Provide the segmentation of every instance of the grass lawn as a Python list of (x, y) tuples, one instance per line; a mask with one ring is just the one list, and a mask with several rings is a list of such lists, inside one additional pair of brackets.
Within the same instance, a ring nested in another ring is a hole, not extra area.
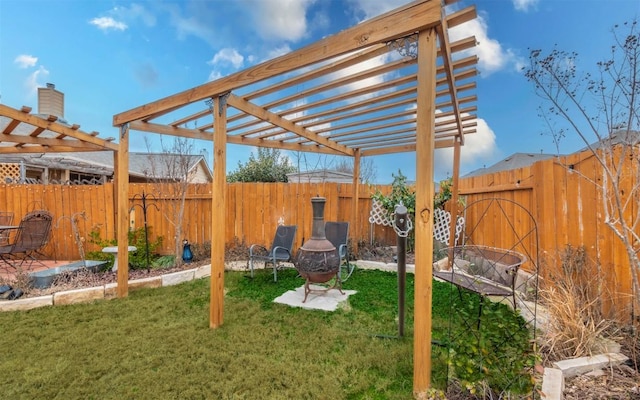
[[(209, 279), (203, 279), (169, 287), (132, 291), (128, 298), (87, 304), (41, 308), (23, 312), (0, 313), (0, 326), (4, 327), (0, 340), (0, 386), (4, 398), (26, 399), (412, 399), (413, 361), (413, 275), (407, 275), (407, 307), (404, 339), (385, 339), (378, 336), (397, 334), (397, 282), (395, 274), (378, 271), (357, 271), (343, 287), (359, 291), (349, 299), (349, 306), (332, 313), (294, 308), (270, 302), (277, 296), (304, 283), (294, 270), (279, 272), (277, 284), (267, 271), (260, 271), (252, 281), (242, 272), (227, 272), (225, 276), (226, 297), (223, 326), (215, 330), (209, 329)], [(451, 303), (459, 300), (471, 305), (475, 296), (461, 297), (446, 284), (434, 282), (433, 336), (436, 340), (451, 343), (457, 332), (466, 332), (470, 329), (463, 320), (451, 315)], [(433, 387), (445, 389), (449, 367), (476, 370), (474, 358), (464, 356), (465, 346), (458, 348), (456, 358), (449, 358), (443, 347), (434, 346), (433, 369)], [(502, 305), (487, 314), (502, 324), (509, 318), (516, 327), (519, 319), (513, 316), (495, 318)], [(526, 332), (511, 340), (525, 346), (529, 339)], [(517, 345), (514, 351), (523, 352)]]

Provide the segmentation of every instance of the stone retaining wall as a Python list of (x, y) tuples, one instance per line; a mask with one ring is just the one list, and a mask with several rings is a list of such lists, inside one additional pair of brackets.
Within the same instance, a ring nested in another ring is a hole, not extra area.
[[(43, 296), (13, 300), (8, 300), (0, 301), (0, 312), (9, 311), (16, 311), (27, 310), (47, 306), (63, 305), (92, 302), (97, 300), (112, 299), (117, 297), (117, 283), (110, 283), (102, 286), (63, 291)], [(155, 288), (180, 284), (185, 282), (210, 276), (210, 264), (196, 268), (167, 274), (158, 276), (128, 281), (130, 291), (145, 288)], [(234, 265), (226, 267), (229, 269), (235, 269), (238, 267)]]

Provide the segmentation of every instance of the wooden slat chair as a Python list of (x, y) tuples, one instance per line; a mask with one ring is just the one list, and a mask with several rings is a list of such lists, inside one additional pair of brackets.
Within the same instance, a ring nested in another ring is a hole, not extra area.
[(281, 267), (281, 263), (291, 261), (293, 253), (293, 245), (295, 236), (297, 229), (296, 225), (288, 226), (281, 225), (277, 227), (271, 246), (269, 249), (261, 245), (256, 244), (250, 245), (249, 265), (251, 273), (251, 278), (253, 278), (254, 270), (254, 262), (258, 261), (265, 262), (265, 268), (268, 263), (273, 265), (274, 282), (277, 281), (277, 269)]
[[(51, 234), (52, 220), (52, 216), (48, 211), (42, 210), (38, 210), (27, 213), (21, 220), (13, 241), (3, 246), (0, 246), (0, 259), (10, 265), (20, 267), (29, 259), (30, 265), (34, 262), (39, 262), (35, 256), (38, 254), (42, 255), (41, 251), (48, 242)], [(19, 260), (20, 264), (11, 263), (10, 260)]]

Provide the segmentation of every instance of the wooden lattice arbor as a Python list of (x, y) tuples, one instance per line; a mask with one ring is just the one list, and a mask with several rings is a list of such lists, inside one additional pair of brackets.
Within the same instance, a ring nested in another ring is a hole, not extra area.
[(80, 130), (80, 126), (76, 124), (72, 125), (62, 121), (56, 116), (50, 115), (43, 116), (31, 114), (31, 107), (24, 106), (19, 110), (0, 104), (0, 154), (46, 153), (55, 152), (100, 151), (106, 150), (117, 151), (119, 147), (113, 138), (101, 139), (96, 132), (88, 133)]
[[(460, 146), (464, 144), (464, 135), (476, 132), (475, 82), (477, 57), (468, 53), (477, 43), (473, 36), (450, 42), (449, 29), (474, 19), (476, 15), (474, 6), (447, 15), (444, 8), (457, 0), (419, 0), (362, 23), (303, 48), (236, 73), (115, 115), (112, 124), (120, 129), (120, 149), (118, 159), (119, 194), (127, 191), (126, 171), (130, 129), (140, 131), (213, 141), (214, 188), (213, 196), (210, 327), (215, 328), (223, 324), (224, 276), (224, 234), (227, 143), (354, 157), (354, 183), (358, 182), (360, 157), (416, 151), (416, 245), (414, 364), (414, 391), (419, 394), (428, 388), (430, 379), (431, 321), (433, 170), (433, 153), (436, 148), (454, 147), (454, 178), (457, 177)], [(126, 216), (127, 205), (122, 199), (118, 205), (120, 217), (118, 221), (119, 265), (127, 266), (126, 235), (128, 223)], [(118, 295), (126, 297), (127, 269), (118, 270)]]

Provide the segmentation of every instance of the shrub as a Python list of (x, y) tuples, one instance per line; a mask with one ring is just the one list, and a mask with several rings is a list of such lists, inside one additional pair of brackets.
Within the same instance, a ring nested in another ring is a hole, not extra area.
[[(536, 361), (536, 355), (530, 341), (531, 333), (522, 318), (510, 308), (503, 304), (486, 301), (480, 306), (477, 295), (465, 291), (464, 295), (452, 296), (452, 319), (459, 321), (452, 324), (450, 335), (451, 345), (448, 363), (453, 376), (463, 390), (472, 395), (481, 395), (480, 398), (493, 398), (505, 393), (518, 394), (529, 394), (533, 389), (532, 371)], [(482, 315), (478, 314), (479, 307), (482, 307)]]
[[(163, 241), (163, 237), (159, 236), (154, 240), (147, 240), (147, 232), (151, 238), (151, 227), (147, 227), (146, 232), (144, 226), (128, 232), (128, 245), (137, 247), (137, 251), (129, 253), (129, 264), (132, 269), (150, 268), (160, 256), (154, 251), (161, 246)], [(89, 243), (96, 245), (101, 250), (87, 252), (87, 258), (95, 260), (100, 260), (109, 261), (111, 266), (115, 258), (113, 254), (102, 253), (101, 248), (118, 245), (116, 239), (103, 239), (100, 234), (100, 227), (95, 227), (89, 234)], [(147, 250), (149, 256), (147, 261)]]
[[(399, 169), (398, 175), (392, 174), (394, 180), (392, 184), (392, 189), (390, 195), (384, 195), (377, 189), (372, 196), (373, 199), (378, 201), (390, 216), (394, 215), (396, 206), (400, 204), (404, 205), (407, 210), (407, 214), (410, 220), (413, 220), (415, 216), (415, 207), (416, 195), (415, 190), (409, 187), (406, 182), (407, 179)], [(411, 229), (408, 234), (407, 241), (407, 251), (413, 251), (415, 240), (415, 230)]]

